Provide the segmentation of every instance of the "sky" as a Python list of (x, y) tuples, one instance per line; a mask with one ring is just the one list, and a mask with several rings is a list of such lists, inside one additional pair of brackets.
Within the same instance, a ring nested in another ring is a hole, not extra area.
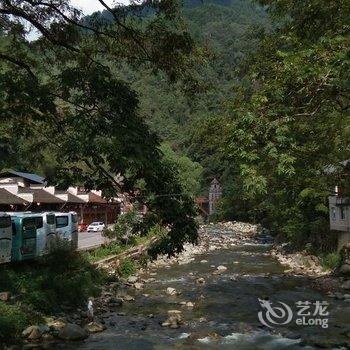
[[(82, 10), (85, 15), (91, 14), (92, 13), (96, 11), (102, 10), (105, 8), (100, 3), (98, 0), (71, 0), (71, 4), (78, 8)], [(116, 2), (113, 0), (105, 0), (105, 2), (108, 6), (112, 6)], [(125, 4), (129, 2), (128, 0), (117, 0), (117, 3), (125, 3)]]
[[(84, 15), (88, 15), (94, 12), (105, 9), (101, 3), (97, 0), (70, 0), (71, 4), (82, 11)], [(119, 4), (124, 3), (122, 4), (127, 4), (131, 1), (127, 0), (104, 0), (104, 1), (108, 6), (112, 7), (115, 3)], [(34, 29), (29, 32), (30, 33), (26, 36), (29, 41), (31, 41), (37, 39), (39, 35), (38, 31)]]

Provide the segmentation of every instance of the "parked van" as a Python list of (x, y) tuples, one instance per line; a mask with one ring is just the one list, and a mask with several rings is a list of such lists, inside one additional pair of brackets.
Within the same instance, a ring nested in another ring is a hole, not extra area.
[(49, 235), (56, 235), (55, 228), (55, 217), (54, 213), (47, 213), (19, 212), (7, 212), (13, 217), (19, 217), (26, 216), (35, 218), (37, 232), (36, 230), (37, 235), (36, 240), (36, 256), (40, 256), (43, 255), (48, 247), (49, 241), (50, 240)]
[(65, 213), (63, 212), (57, 212), (55, 213), (56, 221), (56, 231), (59, 238), (65, 239), (71, 242), (73, 248), (77, 250), (78, 244), (78, 218), (76, 213), (74, 212)]
[(11, 261), (12, 241), (12, 224), (10, 215), (9, 215), (5, 213), (0, 213), (0, 264), (6, 263)]
[(12, 261), (21, 261), (25, 260), (34, 259), (36, 255), (37, 247), (37, 215), (25, 214), (27, 215), (20, 215), (11, 217), (12, 223)]

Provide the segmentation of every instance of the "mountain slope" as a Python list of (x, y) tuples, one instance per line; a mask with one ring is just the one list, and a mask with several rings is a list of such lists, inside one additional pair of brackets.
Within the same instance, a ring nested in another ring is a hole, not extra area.
[[(199, 46), (206, 46), (211, 53), (207, 60), (208, 64), (204, 67), (199, 67), (197, 73), (208, 89), (203, 93), (189, 98), (183, 94), (181, 87), (177, 85), (169, 85), (166, 78), (161, 75), (155, 76), (149, 71), (143, 67), (136, 69), (125, 64), (117, 68), (117, 73), (124, 78), (126, 77), (138, 94), (140, 101), (140, 112), (155, 131), (164, 139), (169, 142), (177, 149), (185, 153), (185, 146), (191, 133), (191, 129), (194, 123), (215, 113), (221, 113), (224, 100), (230, 95), (232, 84), (235, 78), (234, 71), (245, 54), (256, 47), (257, 40), (251, 33), (258, 27), (266, 28), (269, 26), (267, 15), (262, 7), (249, 0), (212, 0), (208, 1), (194, 0), (186, 0), (183, 5), (182, 11), (190, 32)], [(109, 12), (104, 11), (98, 15), (105, 20), (111, 20)], [(149, 15), (149, 11), (144, 11), (142, 15)]]

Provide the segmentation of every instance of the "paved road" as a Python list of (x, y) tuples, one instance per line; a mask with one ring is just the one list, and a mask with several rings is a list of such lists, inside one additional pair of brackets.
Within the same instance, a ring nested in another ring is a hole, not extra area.
[(87, 249), (89, 248), (98, 246), (106, 242), (106, 239), (102, 236), (101, 232), (89, 232), (85, 231), (83, 232), (79, 232), (78, 241), (78, 249), (81, 250)]

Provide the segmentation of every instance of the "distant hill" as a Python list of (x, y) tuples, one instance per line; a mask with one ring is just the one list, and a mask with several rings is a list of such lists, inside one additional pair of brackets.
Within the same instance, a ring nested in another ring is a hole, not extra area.
[[(269, 24), (267, 15), (263, 8), (253, 1), (249, 0), (185, 0), (182, 7), (184, 16), (187, 20), (192, 33), (197, 40), (202, 40), (207, 44), (212, 45), (212, 47), (227, 53), (231, 53), (235, 56), (243, 49), (247, 46), (247, 42), (242, 43), (242, 38), (250, 27), (255, 26), (260, 26), (267, 27)], [(83, 20), (88, 21), (92, 16), (107, 21), (113, 21), (113, 16), (109, 11), (104, 10), (101, 12), (97, 12), (91, 16), (88, 16)], [(146, 16), (152, 14), (153, 10), (148, 8), (144, 8), (140, 11), (125, 6), (125, 12), (131, 12), (135, 11), (140, 16)]]
[(184, 5), (184, 14), (188, 21), (192, 33), (198, 41), (202, 41), (211, 47), (221, 58), (227, 69), (232, 69), (233, 65), (236, 65), (246, 52), (255, 47), (255, 41), (248, 35), (254, 27), (263, 27), (265, 28), (269, 26), (267, 15), (263, 8), (250, 0), (206, 0), (202, 2), (201, 0), (187, 0)]
[[(170, 86), (164, 77), (156, 77), (144, 69), (138, 70), (124, 65), (120, 71), (120, 75), (127, 79), (138, 93), (140, 100), (140, 112), (157, 133), (172, 144), (177, 150), (185, 151), (184, 146), (190, 134), (191, 127), (196, 122), (208, 116), (213, 112), (220, 113), (222, 101), (231, 93), (231, 86), (234, 79), (234, 71), (245, 54), (256, 47), (257, 40), (251, 33), (254, 27), (269, 27), (267, 15), (263, 8), (250, 0), (185, 0), (182, 8), (183, 14), (188, 23), (189, 29), (192, 35), (199, 44), (210, 48), (213, 54), (208, 66), (201, 72), (203, 79), (209, 82), (214, 88), (202, 95), (190, 100), (183, 96), (181, 89), (176, 86)], [(108, 21), (112, 20), (111, 14), (106, 11), (93, 14), (98, 18)], [(140, 16), (150, 15), (152, 11), (144, 8)], [(131, 10), (125, 7), (126, 11)]]

